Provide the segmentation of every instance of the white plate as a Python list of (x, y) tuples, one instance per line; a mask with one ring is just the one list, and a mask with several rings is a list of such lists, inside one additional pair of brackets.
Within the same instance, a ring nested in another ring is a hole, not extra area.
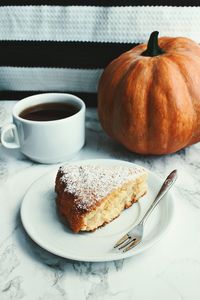
[[(119, 217), (109, 224), (91, 233), (83, 233), (75, 234), (59, 220), (56, 210), (55, 201), (56, 196), (54, 190), (57, 169), (40, 178), (30, 187), (25, 196), (21, 206), (21, 217), (23, 225), (30, 236), (34, 241), (42, 247), (50, 252), (65, 258), (83, 261), (108, 261), (121, 259), (135, 255), (145, 250), (150, 247), (161, 238), (168, 228), (171, 222), (174, 209), (172, 193), (170, 192), (165, 196), (155, 209), (145, 224), (144, 238), (142, 242), (133, 249), (125, 253), (121, 253), (113, 248), (114, 243), (134, 225), (140, 220), (156, 195), (163, 181), (153, 173), (149, 171), (148, 185), (149, 185), (148, 193), (130, 208), (124, 211)], [(118, 164), (130, 166), (134, 166), (134, 164), (125, 161), (105, 159), (99, 159), (95, 160), (88, 160), (73, 162), (73, 164), (100, 164), (107, 165)]]

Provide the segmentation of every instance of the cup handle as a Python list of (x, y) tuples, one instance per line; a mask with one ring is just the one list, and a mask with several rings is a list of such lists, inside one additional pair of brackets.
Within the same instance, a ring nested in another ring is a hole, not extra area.
[[(3, 146), (7, 148), (14, 149), (20, 148), (19, 138), (18, 135), (17, 128), (15, 124), (11, 123), (12, 124), (7, 124), (2, 127), (1, 132), (1, 141)], [(8, 140), (6, 136), (9, 131), (12, 131), (13, 135), (13, 140), (11, 141)]]

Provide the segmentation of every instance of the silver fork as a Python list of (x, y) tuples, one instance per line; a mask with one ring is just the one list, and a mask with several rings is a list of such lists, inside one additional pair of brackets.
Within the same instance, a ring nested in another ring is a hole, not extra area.
[(177, 170), (173, 170), (168, 176), (164, 182), (156, 197), (151, 205), (145, 214), (140, 222), (135, 226), (117, 242), (114, 246), (114, 248), (118, 248), (118, 250), (123, 250), (121, 251), (125, 252), (131, 249), (140, 243), (142, 239), (143, 235), (143, 233), (144, 225), (147, 219), (153, 210), (157, 205), (163, 197), (173, 185), (177, 178)]

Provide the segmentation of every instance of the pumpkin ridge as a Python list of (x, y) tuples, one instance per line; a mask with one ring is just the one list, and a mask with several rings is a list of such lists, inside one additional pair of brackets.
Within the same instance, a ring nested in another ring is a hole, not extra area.
[[(138, 59), (138, 60), (131, 64), (127, 71), (124, 75), (120, 82), (118, 82), (117, 87), (116, 85), (115, 92), (120, 91), (120, 95), (119, 92), (116, 96), (116, 99), (113, 113), (115, 122), (115, 127), (113, 130), (114, 135), (116, 136), (122, 124), (120, 123), (124, 122), (123, 123), (122, 129), (123, 128), (128, 126), (123, 124), (125, 123), (126, 125), (127, 121), (127, 118), (123, 118), (124, 109), (120, 108), (124, 106), (124, 102), (126, 102), (126, 107), (128, 102), (130, 105), (130, 103), (127, 91), (127, 87), (124, 91), (123, 87), (129, 80), (130, 77), (133, 76), (133, 73), (137, 73), (137, 78), (139, 78), (142, 70), (139, 69), (142, 63), (142, 65), (145, 65), (144, 64), (141, 59)], [(120, 142), (124, 140), (124, 137), (126, 137), (126, 130), (124, 130), (125, 132), (120, 132), (118, 139)], [(130, 118), (134, 117), (131, 114)], [(129, 111), (131, 111), (131, 105)], [(141, 64), (140, 65), (140, 60), (141, 62)]]
[[(118, 58), (116, 58), (105, 70), (103, 73), (99, 83), (98, 90), (98, 112), (99, 118), (102, 124), (103, 129), (106, 131), (108, 131), (111, 136), (113, 136), (113, 130), (111, 126), (111, 128), (107, 125), (107, 121), (108, 119), (113, 117), (113, 111), (110, 109), (108, 109), (103, 115), (101, 112), (102, 106), (101, 101), (103, 100), (104, 102), (105, 97), (107, 100), (107, 92), (112, 85), (113, 83), (112, 82), (114, 78), (114, 76), (109, 76), (109, 81), (108, 78), (105, 82), (104, 77), (107, 77), (107, 73), (110, 73), (110, 69), (114, 68), (113, 67), (113, 63), (115, 65), (117, 62)], [(114, 98), (115, 99), (112, 95), (108, 98), (108, 103), (111, 102), (113, 102), (108, 105), (108, 108), (111, 108), (114, 102)], [(113, 71), (112, 69), (112, 75), (116, 73), (117, 69), (118, 66), (117, 65)], [(120, 79), (117, 79), (117, 82), (120, 82), (121, 79), (125, 74), (123, 74), (122, 77), (120, 75)], [(105, 95), (100, 94), (100, 91), (102, 94), (102, 89), (105, 94)], [(125, 70), (125, 73), (126, 73), (129, 67), (128, 65), (126, 72)], [(113, 93), (113, 95), (115, 94), (116, 88)]]
[[(191, 105), (188, 107), (187, 105), (187, 109), (188, 111), (190, 106), (191, 111), (194, 113), (194, 111), (191, 99), (191, 95), (190, 91), (188, 87), (187, 81), (185, 77), (184, 75), (183, 77), (182, 68), (181, 70), (180, 65), (177, 64), (177, 62), (171, 59), (173, 56), (172, 57), (168, 56), (165, 57), (165, 63), (167, 60), (170, 61), (170, 67), (173, 64), (176, 69), (177, 73), (181, 74), (180, 75), (179, 78), (182, 82), (186, 88), (187, 92), (187, 100), (190, 104)], [(194, 119), (192, 122), (192, 127), (190, 129), (191, 133), (193, 131), (194, 125)], [(185, 142), (181, 148), (187, 146), (188, 142), (186, 141)], [(168, 129), (171, 131), (174, 129), (172, 128)], [(178, 105), (177, 108), (176, 107), (175, 112), (178, 108)], [(171, 140), (168, 140), (168, 145), (170, 141)], [(187, 121), (187, 125), (188, 127), (188, 123)], [(186, 140), (188, 139), (184, 139)], [(195, 114), (194, 115), (195, 117)]]
[(153, 137), (155, 135), (154, 122), (154, 112), (152, 116), (152, 101), (155, 102), (155, 98), (153, 94), (153, 86), (154, 86), (158, 76), (159, 76), (159, 66), (158, 68), (159, 62), (161, 60), (157, 60), (152, 66), (151, 73), (151, 80), (147, 97), (147, 120), (147, 142), (148, 140), (147, 149), (149, 153), (151, 153), (154, 146), (154, 142)]
[[(118, 100), (119, 95), (118, 91), (122, 81), (124, 83), (124, 79), (132, 66), (134, 66), (140, 60), (139, 57), (136, 61), (134, 60), (130, 65), (129, 60), (129, 58), (124, 57), (123, 65), (123, 69), (128, 63), (128, 66), (124, 72), (120, 77), (120, 78), (121, 79), (117, 78), (117, 84), (115, 85), (115, 89), (113, 89), (113, 91), (112, 96), (108, 97), (113, 100), (112, 103), (113, 106), (119, 108), (116, 104), (117, 98)], [(110, 80), (105, 81), (106, 85), (103, 90), (108, 91), (106, 90), (110, 90), (110, 86), (114, 85), (113, 84), (112, 80), (113, 81), (117, 72), (117, 68), (113, 69), (112, 63), (117, 63), (119, 59), (119, 57), (118, 56), (106, 69), (106, 71), (103, 75), (100, 81), (99, 88), (97, 89), (102, 90), (101, 83), (102, 85), (102, 80), (104, 83), (104, 76), (107, 77), (106, 72), (110, 74), (110, 68), (112, 71), (112, 73), (109, 79)], [(111, 127), (107, 126), (107, 123), (102, 119), (101, 108), (101, 103), (102, 102), (98, 101), (98, 109), (99, 117), (102, 122), (103, 128), (108, 131), (110, 135), (114, 138), (115, 134), (115, 123), (114, 125), (113, 123)], [(113, 108), (112, 111), (108, 111), (107, 110), (105, 119), (109, 120), (110, 118), (114, 118), (115, 112)], [(121, 66), (121, 70), (122, 72), (122, 68)]]
[[(195, 42), (188, 38), (182, 37), (173, 38), (169, 37), (163, 37), (159, 38), (159, 43), (162, 48), (166, 51), (166, 53), (180, 52), (184, 51), (188, 51), (188, 55), (190, 52), (192, 47), (196, 49), (194, 50), (197, 51), (199, 55), (200, 53), (200, 49), (199, 45)], [(193, 50), (195, 49), (192, 49), (192, 51), (193, 55), (195, 53)], [(181, 43), (181, 47), (180, 49), (180, 45)]]
[(151, 93), (152, 87), (154, 80), (154, 76), (155, 64), (151, 63), (151, 70), (149, 78), (149, 83), (146, 96), (146, 126), (146, 130), (147, 136), (145, 140), (146, 144), (146, 150), (147, 148), (149, 152), (150, 150), (150, 146), (148, 141), (150, 140), (150, 135), (151, 123), (151, 119), (149, 115), (149, 94)]
[[(172, 62), (177, 65), (178, 69), (181, 74), (183, 79), (184, 79), (186, 87), (187, 87), (188, 93), (190, 97), (188, 98), (191, 99), (191, 107), (193, 108), (193, 112), (195, 121), (193, 123), (193, 128), (192, 132), (194, 132), (195, 126), (196, 123), (198, 122), (197, 109), (194, 109), (195, 104), (197, 97), (195, 94), (193, 89), (189, 86), (190, 82), (187, 80), (188, 74), (186, 74), (183, 71), (183, 65), (177, 62), (177, 59), (176, 61), (172, 60), (173, 59), (169, 57), (170, 61), (174, 61)], [(188, 59), (188, 55), (184, 55), (183, 53), (178, 53), (176, 56), (180, 57), (180, 55), (182, 60), (183, 56), (187, 61)], [(200, 68), (200, 57), (197, 56), (195, 59), (195, 63), (196, 63), (196, 59), (198, 58), (199, 62), (199, 70)], [(194, 59), (194, 58), (193, 55), (189, 55), (189, 59), (192, 60)], [(185, 67), (184, 70), (187, 73), (188, 73), (187, 69)], [(200, 138), (200, 129), (199, 131), (199, 140)], [(199, 125), (197, 129), (200, 127), (200, 123), (199, 121)], [(199, 73), (199, 79), (200, 77), (200, 71)], [(185, 146), (186, 146), (189, 144), (187, 143)], [(199, 100), (200, 102), (200, 98), (199, 96)], [(200, 85), (200, 82), (199, 83)]]
[[(149, 126), (148, 121), (149, 117), (148, 110), (148, 94), (153, 80), (151, 74), (152, 76), (152, 69), (153, 67), (152, 60), (148, 60), (144, 63), (141, 72), (136, 76), (139, 77), (136, 85), (135, 86), (137, 91), (137, 85), (140, 85), (140, 81), (143, 81), (143, 77), (145, 77), (147, 82), (146, 81), (145, 87), (143, 90), (143, 98), (140, 98), (140, 102), (139, 105), (134, 105), (140, 107), (141, 107), (141, 103), (143, 102), (143, 106), (141, 114), (142, 114), (143, 123), (141, 122), (141, 118), (140, 116), (138, 121), (138, 115), (136, 118), (136, 126), (135, 130), (138, 137), (139, 142), (137, 143), (137, 147), (140, 147), (140, 151), (143, 152), (148, 148), (148, 142)], [(140, 125), (140, 131), (137, 132), (137, 127), (139, 123)], [(148, 70), (148, 72), (146, 75), (146, 70)], [(136, 101), (134, 101), (134, 104), (136, 104)], [(148, 63), (148, 68), (147, 66)]]
[(165, 47), (169, 47), (167, 46), (175, 40), (175, 38), (174, 37), (170, 37), (166, 36), (164, 37), (160, 37), (158, 40), (159, 45), (162, 49), (163, 47), (165, 51), (166, 50)]
[[(170, 136), (170, 124), (168, 121), (170, 118), (170, 113), (168, 96), (168, 92), (166, 88), (163, 88), (163, 81), (165, 81), (160, 75), (161, 71), (164, 67), (165, 71), (168, 67), (165, 62), (165, 59), (159, 59), (156, 64), (156, 66), (154, 62), (154, 68), (153, 73), (154, 71), (153, 87), (152, 96), (152, 97), (154, 101), (152, 107), (158, 107), (159, 111), (153, 112), (156, 114), (151, 117), (152, 122), (154, 126), (150, 127), (152, 128), (152, 140), (154, 141), (153, 137), (154, 139), (155, 132), (157, 137), (157, 142), (160, 143), (160, 149), (162, 149), (162, 151), (167, 151), (165, 150), (169, 148)], [(156, 124), (154, 124), (158, 117), (158, 112), (162, 114), (160, 118), (160, 123)], [(155, 142), (152, 142), (151, 148), (151, 152), (157, 151), (155, 149)], [(155, 91), (156, 93), (158, 89), (158, 92), (155, 96)], [(162, 102), (162, 107), (161, 104), (161, 99), (163, 99)], [(169, 85), (170, 87), (170, 82)]]

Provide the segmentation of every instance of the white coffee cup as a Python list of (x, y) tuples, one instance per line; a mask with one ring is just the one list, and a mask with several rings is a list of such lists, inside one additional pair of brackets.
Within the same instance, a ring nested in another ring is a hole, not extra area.
[[(1, 141), (4, 147), (9, 148), (20, 148), (21, 152), (32, 160), (42, 163), (54, 163), (63, 162), (69, 159), (77, 153), (83, 146), (85, 142), (85, 104), (81, 99), (71, 94), (53, 93), (48, 93), (44, 94), (40, 94), (28, 97), (23, 99), (16, 104), (13, 109), (13, 123), (3, 126), (1, 133)], [(78, 111), (73, 115), (63, 119), (48, 121), (35, 121), (24, 119), (18, 115), (27, 108), (40, 104), (49, 103), (58, 103), (67, 103), (77, 107)], [(10, 142), (9, 135), (9, 131), (13, 131), (13, 140)]]

